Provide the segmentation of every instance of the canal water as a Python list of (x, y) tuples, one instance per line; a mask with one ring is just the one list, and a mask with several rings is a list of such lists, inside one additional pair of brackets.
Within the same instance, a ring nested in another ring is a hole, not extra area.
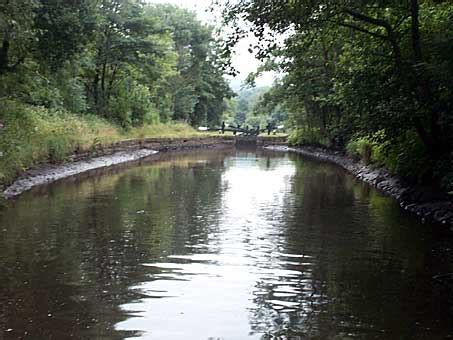
[(450, 290), (433, 280), (433, 276), (453, 272), (453, 239), (451, 233), (435, 226), (423, 225), (401, 211), (396, 203), (332, 165), (303, 158), (297, 155), (260, 150), (216, 150), (163, 154), (135, 164), (86, 174), (36, 189), (23, 195), (0, 212), (0, 339), (275, 339), (444, 339), (453, 335)]

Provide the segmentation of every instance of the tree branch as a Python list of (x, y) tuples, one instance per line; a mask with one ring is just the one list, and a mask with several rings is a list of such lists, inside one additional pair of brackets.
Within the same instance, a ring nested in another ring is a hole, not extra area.
[(387, 33), (386, 40), (390, 43), (392, 47), (398, 74), (402, 72), (402, 65), (403, 63), (401, 51), (399, 44), (398, 34), (394, 30), (391, 25), (387, 21), (380, 19), (371, 17), (362, 13), (360, 13), (348, 8), (343, 8), (343, 11), (355, 19), (366, 23), (381, 27), (385, 29)]
[(342, 10), (347, 14), (356, 19), (367, 23), (382, 27), (389, 31), (393, 31), (392, 27), (391, 26), (387, 21), (380, 19), (371, 17), (366, 15), (362, 13), (357, 12), (351, 9), (345, 8)]
[(352, 24), (348, 23), (340, 22), (334, 22), (337, 24), (344, 27), (350, 28), (363, 33), (385, 40), (389, 40), (388, 36), (374, 32), (371, 31), (357, 25)]

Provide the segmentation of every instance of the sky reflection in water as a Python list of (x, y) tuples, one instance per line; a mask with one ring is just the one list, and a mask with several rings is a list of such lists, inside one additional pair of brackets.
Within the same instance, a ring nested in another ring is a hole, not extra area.
[(444, 339), (452, 334), (451, 295), (433, 282), (432, 275), (453, 272), (453, 239), (450, 232), (420, 224), (400, 211), (398, 205), (332, 165), (315, 162), (293, 155), (257, 150), (214, 150), (201, 152), (162, 154), (140, 163), (91, 173), (39, 188), (20, 197), (0, 213), (0, 339), (120, 339), (134, 337), (146, 339), (266, 339), (279, 336), (283, 339)]
[(291, 180), (295, 173), (295, 165), (287, 159), (276, 167), (266, 167), (262, 160), (244, 155), (228, 160), (226, 169), (221, 178), (221, 196), (220, 205), (205, 213), (215, 217), (215, 225), (207, 240), (198, 240), (195, 235), (186, 244), (187, 253), (183, 255), (172, 255), (162, 258), (162, 262), (141, 264), (156, 271), (148, 276), (150, 281), (133, 287), (151, 298), (124, 305), (123, 309), (137, 316), (118, 324), (116, 328), (130, 330), (144, 330), (155, 338), (168, 339), (222, 337), (229, 339), (239, 339), (248, 334), (252, 338), (260, 338), (267, 329), (260, 320), (251, 330), (250, 321), (258, 311), (256, 307), (255, 300), (262, 300), (268, 307), (281, 312), (295, 312), (300, 305), (297, 298), (301, 296), (300, 280), (310, 278), (310, 259), (300, 254), (283, 254), (282, 220), (285, 214), (284, 200), (291, 187)]

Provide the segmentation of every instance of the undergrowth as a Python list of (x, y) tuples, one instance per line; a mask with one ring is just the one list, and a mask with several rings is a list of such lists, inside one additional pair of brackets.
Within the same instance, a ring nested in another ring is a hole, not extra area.
[(91, 115), (78, 115), (62, 110), (26, 105), (13, 101), (1, 101), (0, 122), (3, 126), (0, 130), (0, 185), (8, 184), (24, 171), (42, 163), (57, 163), (62, 162), (71, 154), (78, 151), (86, 151), (126, 139), (154, 137), (189, 137), (202, 135), (185, 123), (176, 123), (145, 125), (135, 128), (124, 129), (97, 116)]

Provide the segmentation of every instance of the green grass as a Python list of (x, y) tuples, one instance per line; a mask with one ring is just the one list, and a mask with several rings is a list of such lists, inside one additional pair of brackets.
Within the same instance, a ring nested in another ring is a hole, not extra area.
[(171, 122), (166, 124), (158, 123), (160, 124), (146, 125), (129, 129), (123, 136), (123, 138), (133, 139), (154, 138), (184, 138), (206, 136), (206, 134), (198, 131), (193, 128), (189, 125), (185, 123), (177, 122)]
[[(0, 187), (11, 183), (18, 175), (29, 169), (45, 163), (57, 163), (65, 161), (73, 152), (81, 152), (88, 151), (126, 139), (163, 138), (180, 138), (226, 136), (231, 136), (232, 132), (226, 132), (223, 136), (217, 132), (199, 132), (187, 124), (179, 122), (173, 122), (165, 124), (156, 124), (130, 128), (126, 130), (106, 120), (94, 115), (76, 115), (60, 110), (52, 110), (41, 107), (31, 106), (12, 101), (3, 101), (0, 105), (4, 108), (0, 120), (5, 125), (0, 131)], [(281, 137), (281, 134), (270, 137)]]
[(0, 132), (0, 185), (4, 186), (10, 183), (21, 173), (40, 164), (47, 163), (57, 163), (65, 161), (69, 155), (77, 151), (88, 151), (98, 147), (108, 145), (126, 139), (138, 139), (150, 137), (165, 138), (205, 136), (186, 124), (178, 123), (149, 125), (125, 130), (116, 125), (94, 115), (87, 115), (81, 116), (58, 110), (50, 110), (45, 108), (29, 106), (12, 101), (1, 102), (3, 108), (0, 120), (4, 125)]

